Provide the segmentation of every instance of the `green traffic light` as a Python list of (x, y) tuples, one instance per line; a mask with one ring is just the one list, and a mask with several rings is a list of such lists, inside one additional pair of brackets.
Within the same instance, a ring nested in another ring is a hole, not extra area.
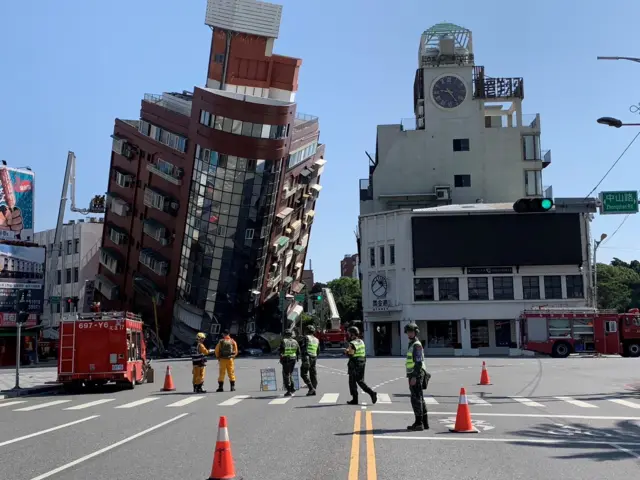
[(542, 199), (541, 204), (542, 209), (547, 210), (551, 209), (553, 205), (553, 202), (549, 199)]
[(320, 295), (318, 295), (317, 298), (318, 301), (321, 301), (322, 300), (322, 296)]

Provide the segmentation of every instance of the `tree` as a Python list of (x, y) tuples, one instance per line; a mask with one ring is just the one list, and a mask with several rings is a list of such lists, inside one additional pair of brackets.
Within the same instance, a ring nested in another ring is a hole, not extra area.
[(362, 300), (360, 282), (356, 279), (348, 277), (342, 277), (328, 282), (327, 288), (331, 289), (342, 323), (352, 323), (353, 321), (362, 319)]
[(598, 308), (613, 309), (623, 312), (631, 308), (640, 307), (640, 262), (636, 260), (627, 263), (615, 257), (610, 265), (602, 264), (598, 264)]

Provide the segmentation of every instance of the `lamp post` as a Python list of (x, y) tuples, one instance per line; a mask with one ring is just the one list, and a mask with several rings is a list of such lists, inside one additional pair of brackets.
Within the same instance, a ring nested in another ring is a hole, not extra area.
[(593, 300), (593, 304), (596, 309), (598, 308), (598, 297), (597, 274), (597, 251), (601, 243), (606, 239), (608, 235), (604, 233), (600, 235), (600, 240), (594, 240), (594, 252), (593, 256), (594, 270), (594, 277)]
[(619, 128), (623, 126), (640, 126), (640, 123), (624, 123), (620, 120), (612, 117), (602, 117), (597, 119), (597, 123), (605, 125), (616, 128)]
[(597, 60), (625, 60), (640, 63), (640, 58), (634, 57), (629, 57), (609, 56), (599, 56), (598, 55)]

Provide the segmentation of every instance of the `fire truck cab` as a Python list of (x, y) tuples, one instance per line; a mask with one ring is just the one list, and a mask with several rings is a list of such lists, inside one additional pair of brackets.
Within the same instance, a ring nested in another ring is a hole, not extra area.
[(143, 322), (140, 316), (127, 312), (112, 312), (72, 313), (64, 314), (60, 323), (59, 338), (58, 380), (68, 392), (73, 392), (84, 386), (90, 388), (104, 385), (109, 382), (114, 382), (130, 389), (145, 382), (153, 383), (153, 371), (146, 357), (146, 346), (143, 333)]
[(565, 358), (572, 353), (617, 354), (627, 357), (640, 357), (640, 310), (636, 309), (621, 314), (614, 310), (598, 310), (594, 308), (540, 308), (523, 311), (519, 317), (522, 349), (545, 354), (559, 358)]

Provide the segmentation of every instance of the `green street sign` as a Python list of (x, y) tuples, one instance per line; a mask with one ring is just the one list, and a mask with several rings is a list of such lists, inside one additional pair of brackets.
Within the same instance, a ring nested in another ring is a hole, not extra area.
[(296, 294), (295, 297), (294, 296), (296, 302), (304, 302), (305, 298), (305, 295), (303, 294)]
[(60, 303), (60, 297), (58, 296), (51, 296), (50, 298), (49, 296), (50, 303), (55, 304)]
[(633, 214), (638, 212), (638, 191), (611, 191), (609, 192), (601, 192), (599, 196), (601, 204), (600, 209), (600, 214)]

